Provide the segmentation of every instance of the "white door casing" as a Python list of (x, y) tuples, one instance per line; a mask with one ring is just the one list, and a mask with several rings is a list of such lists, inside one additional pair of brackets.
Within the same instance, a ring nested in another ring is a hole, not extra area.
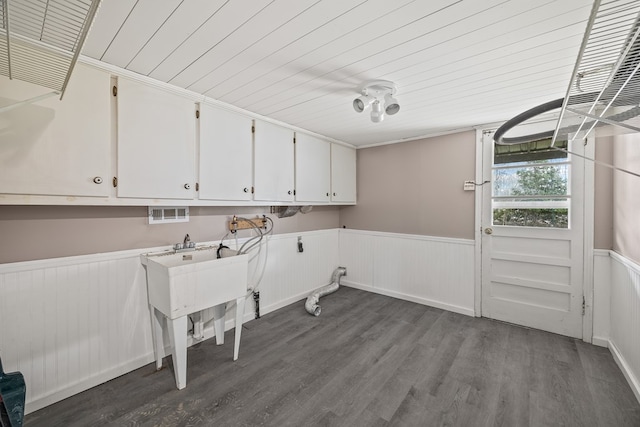
[[(492, 192), (490, 183), (482, 186), (481, 209), (481, 306), (482, 316), (579, 338), (583, 338), (584, 212), (584, 160), (577, 156), (570, 156), (570, 199), (571, 203), (569, 225), (568, 229), (492, 225)], [(486, 134), (482, 143), (482, 182), (492, 181), (493, 143), (491, 135)], [(584, 151), (582, 140), (577, 139), (568, 149), (581, 155)]]

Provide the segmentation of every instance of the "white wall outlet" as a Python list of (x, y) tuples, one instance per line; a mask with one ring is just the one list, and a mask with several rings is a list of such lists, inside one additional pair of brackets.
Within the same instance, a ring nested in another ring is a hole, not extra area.
[(475, 183), (474, 181), (466, 180), (468, 181), (464, 181), (464, 183), (463, 187), (464, 191), (475, 191)]

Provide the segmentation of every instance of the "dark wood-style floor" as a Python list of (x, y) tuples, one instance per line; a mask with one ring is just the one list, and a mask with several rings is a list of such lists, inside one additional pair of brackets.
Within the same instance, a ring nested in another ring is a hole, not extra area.
[(246, 324), (243, 333), (239, 360), (232, 363), (233, 331), (228, 331), (225, 346), (216, 346), (211, 339), (188, 349), (188, 385), (183, 391), (176, 390), (170, 356), (164, 359), (164, 368), (157, 372), (152, 364), (26, 416), (26, 426), (75, 426), (122, 425), (186, 426), (203, 425), (236, 426), (426, 426), (450, 425), (469, 426), (640, 426), (640, 406), (607, 349), (592, 346), (573, 339), (484, 319), (473, 318), (387, 297), (343, 287), (339, 291), (321, 300), (322, 314), (317, 318), (307, 315), (301, 301)]

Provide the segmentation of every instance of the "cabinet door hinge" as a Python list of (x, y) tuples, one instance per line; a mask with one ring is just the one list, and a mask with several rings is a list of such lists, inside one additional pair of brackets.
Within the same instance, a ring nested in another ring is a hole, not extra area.
[(196, 118), (199, 119), (200, 117), (200, 111), (198, 110), (196, 110), (195, 113)]
[(112, 183), (114, 188), (116, 188), (118, 184), (118, 179), (117, 177), (113, 177)]
[(293, 193), (294, 197), (296, 195), (296, 191), (294, 188)]
[(252, 133), (255, 133), (255, 126), (252, 125), (251, 130)]
[(117, 96), (117, 86), (114, 85), (112, 88), (112, 93), (114, 97)]
[(255, 189), (252, 185), (251, 189), (251, 193), (254, 194), (255, 193)]
[(582, 301), (582, 314), (584, 317), (586, 309), (586, 304), (584, 295), (583, 294)]
[(296, 139), (294, 136), (293, 141), (293, 143), (296, 144)]
[(199, 183), (196, 183), (195, 190), (198, 191), (199, 191)]

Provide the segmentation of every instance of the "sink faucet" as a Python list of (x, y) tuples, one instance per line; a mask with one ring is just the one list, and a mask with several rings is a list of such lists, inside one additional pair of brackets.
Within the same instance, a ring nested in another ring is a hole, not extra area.
[(189, 234), (186, 234), (184, 238), (183, 243), (177, 243), (173, 246), (173, 250), (178, 251), (195, 250), (196, 246), (196, 243), (191, 241)]

